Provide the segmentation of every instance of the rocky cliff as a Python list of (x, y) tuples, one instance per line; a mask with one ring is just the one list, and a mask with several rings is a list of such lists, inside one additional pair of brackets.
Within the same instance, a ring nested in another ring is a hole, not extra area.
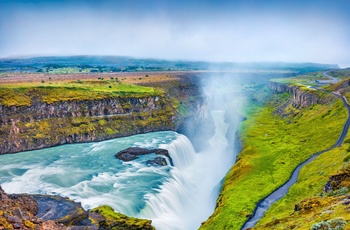
[(31, 150), (63, 144), (96, 141), (146, 132), (165, 130), (172, 130), (176, 129), (174, 121), (176, 112), (170, 105), (164, 96), (149, 96), (147, 97), (129, 97), (123, 98), (119, 97), (96, 100), (70, 101), (63, 101), (50, 104), (39, 101), (32, 101), (31, 106), (6, 106), (0, 105), (0, 153), (12, 153), (22, 151)]
[(317, 90), (303, 86), (293, 86), (285, 84), (274, 82), (268, 82), (268, 87), (274, 91), (280, 93), (289, 93), (293, 95), (292, 105), (295, 107), (306, 107), (315, 104), (326, 104), (332, 100), (333, 100), (333, 97), (331, 97), (326, 93), (319, 90)]
[[(71, 143), (75, 143), (99, 141), (113, 138), (149, 132), (171, 130), (177, 131), (185, 121), (186, 117), (191, 116), (201, 102), (200, 95), (196, 82), (192, 82), (187, 79), (178, 79), (170, 81), (166, 84), (152, 85), (161, 90), (153, 94), (139, 94), (135, 93), (126, 95), (110, 96), (97, 99), (86, 100), (55, 100), (51, 103), (43, 100), (40, 96), (31, 96), (30, 104), (24, 105), (13, 105), (11, 106), (0, 103), (0, 154), (11, 153), (37, 149)], [(192, 93), (197, 91), (197, 95)]]

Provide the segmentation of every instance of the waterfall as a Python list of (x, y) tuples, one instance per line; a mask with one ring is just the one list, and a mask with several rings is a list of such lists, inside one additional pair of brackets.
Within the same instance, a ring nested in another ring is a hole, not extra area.
[(186, 230), (197, 229), (203, 221), (209, 217), (215, 208), (215, 202), (219, 192), (219, 186), (220, 182), (234, 161), (235, 157), (232, 152), (227, 151), (228, 141), (226, 138), (226, 134), (229, 124), (224, 122), (225, 110), (220, 110), (211, 112), (215, 127), (215, 133), (209, 141), (209, 147), (204, 151), (195, 154), (193, 146), (186, 136), (178, 134), (177, 139), (170, 144), (161, 147), (167, 148), (174, 162), (174, 166), (171, 171), (171, 178), (163, 184), (155, 194), (148, 193), (145, 197), (146, 201), (146, 205), (140, 213), (139, 216), (143, 218), (152, 219), (154, 226), (160, 230)]
[(174, 164), (177, 168), (181, 169), (185, 168), (193, 163), (195, 159), (195, 151), (190, 141), (186, 136), (182, 135), (178, 135), (178, 138), (168, 145), (160, 145), (161, 148), (166, 148), (169, 152), (169, 153), (172, 158)]

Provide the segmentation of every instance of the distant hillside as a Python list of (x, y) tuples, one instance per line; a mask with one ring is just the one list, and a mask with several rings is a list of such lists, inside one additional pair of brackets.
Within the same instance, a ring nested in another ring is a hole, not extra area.
[(302, 63), (263, 62), (238, 63), (228, 62), (214, 62), (192, 61), (177, 61), (154, 59), (142, 59), (129, 57), (113, 56), (54, 56), (50, 57), (13, 58), (0, 59), (0, 72), (31, 72), (66, 73), (81, 72), (85, 73), (94, 72), (126, 72), (149, 71), (172, 71), (195, 70), (219, 70), (234, 71), (257, 70), (276, 70), (300, 73), (312, 72), (330, 69), (339, 69), (338, 65), (332, 64)]

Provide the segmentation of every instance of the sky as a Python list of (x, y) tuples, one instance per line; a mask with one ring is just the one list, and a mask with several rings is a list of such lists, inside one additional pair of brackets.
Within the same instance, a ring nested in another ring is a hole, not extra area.
[(113, 1), (95, 0), (53, 0), (49, 1), (39, 0), (0, 0), (0, 57), (68, 55), (109, 55), (178, 60), (222, 61), (235, 62), (309, 62), (337, 64), (341, 67), (350, 67), (350, 14), (346, 11), (350, 10), (350, 0), (264, 0), (230, 0), (172, 0), (117, 0)]

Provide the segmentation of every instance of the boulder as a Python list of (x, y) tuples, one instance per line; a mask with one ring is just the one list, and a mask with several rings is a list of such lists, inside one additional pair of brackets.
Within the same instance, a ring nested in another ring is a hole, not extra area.
[(167, 164), (167, 162), (165, 158), (161, 157), (156, 157), (156, 158), (152, 160), (148, 160), (147, 163), (148, 165), (155, 166), (166, 166)]
[(32, 195), (33, 198), (38, 202), (39, 210), (36, 216), (43, 220), (52, 220), (58, 223), (64, 224), (64, 225), (68, 226), (77, 224), (81, 221), (88, 219), (88, 212), (83, 209), (80, 203), (75, 202), (69, 199), (58, 196), (42, 195)]
[[(114, 156), (119, 159), (126, 162), (129, 161), (134, 160), (139, 157), (137, 156), (144, 155), (154, 153), (158, 155), (162, 155), (168, 158), (171, 165), (173, 165), (173, 163), (168, 151), (169, 150), (157, 148), (159, 149), (149, 149), (137, 147), (130, 147), (128, 148), (120, 151)], [(167, 163), (165, 159), (161, 157), (157, 157), (153, 160), (151, 160), (147, 161), (147, 164), (154, 164), (160, 166), (167, 165)]]

